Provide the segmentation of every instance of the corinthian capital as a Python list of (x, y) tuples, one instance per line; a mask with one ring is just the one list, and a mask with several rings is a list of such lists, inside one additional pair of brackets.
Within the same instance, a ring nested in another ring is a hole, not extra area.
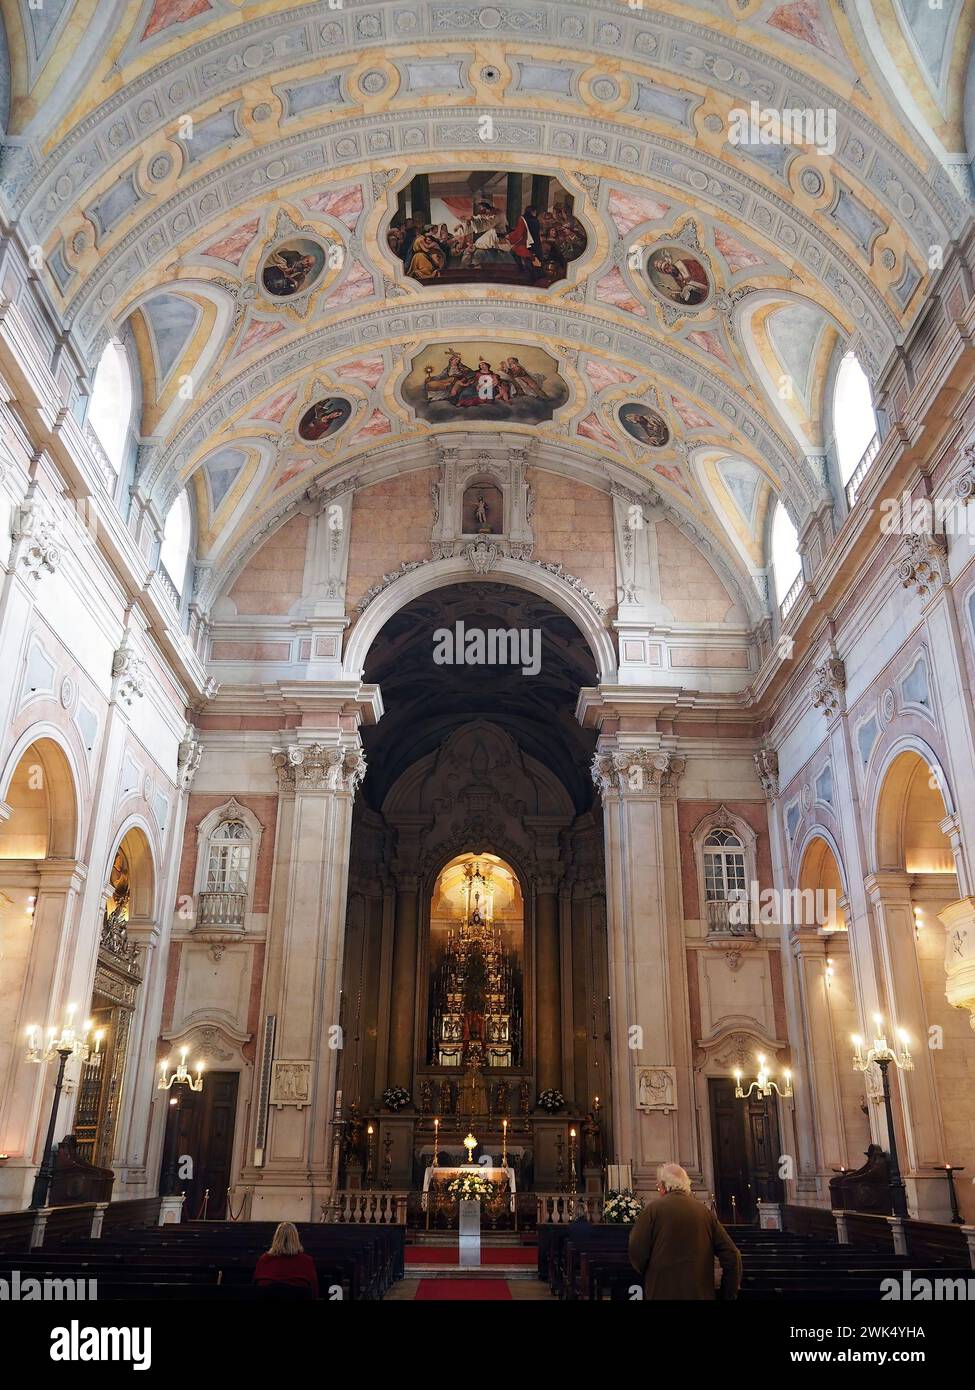
[(282, 791), (322, 791), (354, 793), (364, 778), (366, 770), (365, 757), (360, 749), (316, 743), (308, 745), (293, 745), (272, 752), (272, 760), (278, 773), (279, 787)]
[(777, 751), (772, 748), (764, 746), (757, 750), (753, 755), (758, 775), (767, 798), (773, 799), (779, 795), (779, 764)]
[(811, 696), (811, 701), (814, 708), (821, 708), (826, 717), (830, 718), (842, 708), (846, 684), (845, 666), (842, 660), (836, 657), (831, 657), (815, 670)]
[(651, 792), (661, 795), (676, 795), (678, 784), (687, 762), (682, 756), (666, 751), (639, 748), (630, 750), (596, 751), (591, 770), (593, 781), (603, 797), (610, 793), (625, 795)]

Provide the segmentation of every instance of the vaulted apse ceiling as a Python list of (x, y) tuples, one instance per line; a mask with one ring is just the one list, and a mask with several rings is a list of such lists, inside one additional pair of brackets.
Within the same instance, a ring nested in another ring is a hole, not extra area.
[[(362, 730), (369, 771), (362, 794), (378, 810), (396, 779), (419, 758), (436, 750), (453, 729), (483, 717), (505, 729), (521, 747), (559, 777), (580, 814), (593, 804), (593, 787), (589, 771), (595, 738), (577, 724), (573, 714), (580, 687), (597, 684), (596, 665), (584, 639), (572, 621), (547, 602), (505, 585), (485, 583), (450, 586), (415, 599), (384, 624), (367, 658), (364, 680), (381, 685), (386, 713), (376, 726)], [(467, 629), (510, 628), (540, 633), (541, 659), (538, 675), (523, 675), (520, 667), (434, 663), (435, 633), (462, 621)]]

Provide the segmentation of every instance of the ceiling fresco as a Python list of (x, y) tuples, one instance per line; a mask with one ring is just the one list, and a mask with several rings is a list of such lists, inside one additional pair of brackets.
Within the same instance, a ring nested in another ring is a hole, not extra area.
[[(164, 512), (183, 485), (194, 498), (200, 562), (227, 573), (307, 492), (433, 461), (438, 440), (453, 430), (532, 434), (546, 456), (618, 480), (647, 480), (744, 581), (763, 565), (762, 538), (771, 498), (781, 495), (798, 523), (823, 501), (824, 386), (839, 355), (851, 348), (875, 375), (920, 310), (938, 257), (969, 214), (971, 183), (963, 115), (973, 7), (821, 0), (709, 0), (629, 6), (620, 0), (510, 4), (268, 0), (45, 0), (0, 0), (8, 48), (0, 104), (8, 136), (0, 168), (0, 199), (27, 245), (39, 247), (44, 284), (79, 347), (93, 367), (109, 337), (120, 337), (137, 361), (144, 399), (137, 487)], [(815, 138), (769, 141), (761, 113), (770, 109), (822, 114), (797, 130)]]

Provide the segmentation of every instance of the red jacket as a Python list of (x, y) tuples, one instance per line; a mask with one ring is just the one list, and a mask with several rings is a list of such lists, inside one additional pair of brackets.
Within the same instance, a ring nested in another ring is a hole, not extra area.
[(524, 217), (520, 217), (514, 228), (509, 234), (508, 241), (513, 253), (522, 258), (531, 258), (535, 253), (529, 245), (530, 231), (527, 223)]
[(293, 1286), (306, 1286), (310, 1288), (312, 1297), (317, 1299), (319, 1294), (316, 1267), (313, 1258), (307, 1253), (287, 1256), (274, 1256), (266, 1252), (259, 1257), (254, 1274), (254, 1282), (259, 1285), (282, 1284)]

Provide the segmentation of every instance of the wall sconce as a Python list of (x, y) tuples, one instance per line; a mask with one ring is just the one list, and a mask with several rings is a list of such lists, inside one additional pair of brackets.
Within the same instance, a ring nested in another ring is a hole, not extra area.
[(913, 911), (914, 923), (915, 939), (919, 940), (920, 933), (924, 925), (923, 916), (923, 910), (918, 906), (914, 906)]
[(834, 974), (834, 964), (832, 958), (827, 957), (826, 962), (825, 979), (827, 987), (831, 986), (832, 981)]

